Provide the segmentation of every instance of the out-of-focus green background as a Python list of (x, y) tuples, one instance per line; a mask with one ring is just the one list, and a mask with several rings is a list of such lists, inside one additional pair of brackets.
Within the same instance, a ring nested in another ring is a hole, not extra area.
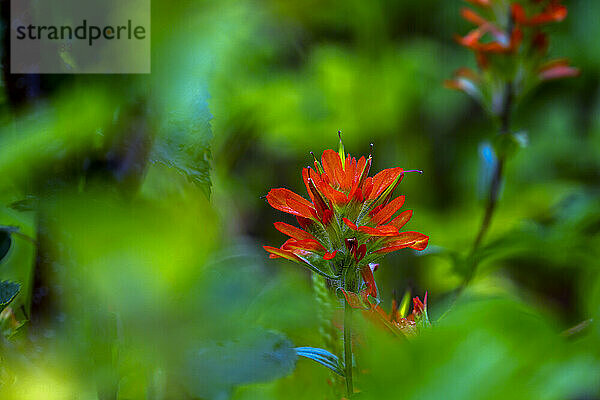
[[(226, 1), (152, 1), (152, 74), (148, 76), (12, 76), (4, 71), (0, 136), (0, 225), (16, 226), (36, 243), (13, 234), (9, 253), (0, 263), (0, 278), (21, 282), (22, 290), (11, 306), (18, 321), (29, 321), (1, 347), (0, 390), (6, 399), (217, 399), (340, 398), (337, 383), (325, 368), (293, 355), (292, 346), (326, 347), (309, 271), (285, 261), (269, 260), (261, 245), (280, 245), (285, 238), (271, 224), (294, 219), (270, 208), (262, 197), (273, 187), (287, 187), (305, 195), (300, 171), (318, 154), (337, 145), (337, 130), (342, 130), (347, 153), (366, 156), (373, 142), (373, 171), (395, 166), (424, 170), (424, 175), (408, 174), (398, 188), (415, 214), (407, 228), (431, 236), (426, 252), (401, 251), (388, 256), (375, 274), (385, 310), (408, 289), (421, 296), (427, 290), (432, 328), (414, 341), (399, 340), (365, 323), (356, 337), (357, 386), (363, 398), (464, 399), (595, 399), (600, 395), (600, 196), (600, 44), (600, 3), (592, 0), (565, 1), (570, 13), (564, 22), (551, 26), (550, 56), (567, 57), (582, 71), (578, 78), (546, 83), (530, 94), (515, 111), (512, 130), (526, 132), (530, 141), (507, 165), (499, 206), (481, 253), (482, 261), (471, 284), (450, 310), (465, 273), (464, 257), (469, 253), (483, 214), (486, 164), (480, 150), (498, 128), (466, 95), (443, 88), (443, 82), (460, 66), (476, 67), (472, 55), (453, 41), (453, 34), (464, 34), (471, 27), (459, 17), (462, 1)], [(581, 332), (565, 331), (584, 322)]]

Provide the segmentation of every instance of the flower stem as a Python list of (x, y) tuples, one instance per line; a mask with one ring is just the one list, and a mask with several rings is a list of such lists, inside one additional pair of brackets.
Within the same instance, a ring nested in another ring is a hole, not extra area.
[[(454, 306), (462, 293), (475, 275), (478, 266), (477, 251), (491, 225), (492, 220), (498, 200), (500, 188), (503, 178), (504, 166), (506, 162), (505, 155), (500, 154), (496, 163), (490, 184), (489, 193), (483, 219), (471, 250), (465, 261), (466, 265), (466, 273), (463, 281), (456, 291), (450, 307), (439, 317), (438, 321), (444, 318)], [(500, 127), (498, 133), (498, 137), (510, 133), (510, 126), (514, 97), (514, 92), (513, 83), (509, 81), (505, 86), (504, 100), (500, 116)]]
[(343, 334), (344, 340), (344, 355), (345, 375), (347, 395), (348, 398), (351, 398), (353, 391), (353, 381), (352, 376), (353, 372), (352, 365), (352, 340), (351, 336), (352, 324), (352, 308), (348, 302), (345, 302), (344, 317), (344, 330)]
[[(490, 185), (490, 189), (487, 203), (483, 220), (473, 246), (472, 254), (477, 250), (490, 227), (492, 218), (498, 201), (499, 191), (502, 181), (505, 161), (505, 157), (502, 153), (498, 158), (494, 171)], [(507, 82), (505, 86), (504, 101), (502, 112), (500, 116), (501, 124), (498, 134), (500, 136), (510, 133), (510, 123), (513, 99), (513, 86), (512, 82)]]
[(499, 188), (502, 181), (503, 170), (505, 161), (503, 157), (498, 159), (497, 163), (495, 167), (490, 187), (489, 197), (486, 206), (484, 216), (473, 246), (473, 254), (478, 249), (485, 235), (490, 228), (492, 217), (494, 213), (498, 199)]

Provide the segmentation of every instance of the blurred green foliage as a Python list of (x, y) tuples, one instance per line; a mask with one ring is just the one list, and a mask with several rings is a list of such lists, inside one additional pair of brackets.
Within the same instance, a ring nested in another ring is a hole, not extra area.
[(443, 88), (442, 83), (458, 66), (475, 64), (468, 52), (454, 43), (451, 35), (466, 32), (458, 1), (232, 1), (154, 1), (152, 5), (152, 74), (148, 76), (40, 76), (39, 93), (15, 106), (5, 81), (0, 116), (0, 225), (19, 228), (0, 264), (0, 279), (18, 282), (22, 289), (10, 306), (15, 320), (26, 323), (0, 345), (0, 397), (8, 399), (218, 399), (341, 398), (331, 373), (308, 359), (296, 360), (292, 346), (331, 347), (331, 338), (324, 338), (309, 274), (290, 263), (268, 260), (260, 246), (284, 241), (271, 223), (292, 218), (276, 213), (261, 198), (271, 187), (287, 187), (304, 194), (300, 170), (311, 162), (310, 152), (335, 147), (337, 129), (343, 130), (347, 153), (366, 155), (374, 142), (374, 171), (393, 166), (425, 170), (424, 175), (407, 175), (399, 188), (414, 216), (407, 228), (430, 235), (430, 249), (420, 256), (408, 250), (388, 257), (375, 274), (385, 309), (409, 287), (415, 293), (429, 292), (430, 329), (413, 341), (402, 341), (365, 323), (357, 332), (357, 386), (363, 398), (474, 399), (591, 399), (600, 397), (600, 262), (600, 48), (597, 44), (599, 1), (568, 2), (569, 18), (552, 27), (551, 55), (568, 57), (583, 72), (579, 78), (545, 85), (530, 95), (516, 112), (514, 130), (528, 132), (529, 142), (508, 164), (499, 207), (490, 232), (478, 255), (482, 263), (469, 289), (455, 302), (455, 294), (466, 273), (464, 263), (482, 216), (479, 146), (493, 137), (495, 127), (467, 97)]

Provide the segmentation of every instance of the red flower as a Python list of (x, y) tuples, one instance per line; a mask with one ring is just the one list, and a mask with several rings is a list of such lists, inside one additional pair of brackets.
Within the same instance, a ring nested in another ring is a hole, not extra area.
[(422, 302), (418, 296), (413, 299), (413, 310), (409, 315), (404, 315), (408, 310), (399, 310), (398, 303), (393, 299), (391, 314), (387, 314), (380, 306), (375, 306), (365, 314), (376, 322), (385, 326), (393, 332), (397, 334), (401, 334), (409, 337), (417, 335), (419, 330), (430, 325), (427, 313), (427, 291)]
[(272, 207), (295, 216), (302, 229), (282, 222), (275, 223), (275, 228), (290, 237), (280, 248), (264, 246), (272, 258), (283, 258), (306, 265), (312, 270), (330, 278), (340, 279), (343, 269), (351, 267), (360, 272), (368, 288), (367, 295), (377, 295), (369, 266), (385, 254), (404, 248), (423, 250), (427, 247), (428, 237), (418, 232), (399, 232), (412, 216), (412, 209), (398, 213), (404, 202), (404, 196), (393, 197), (393, 193), (403, 178), (405, 170), (399, 167), (383, 170), (372, 177), (368, 177), (372, 161), (371, 156), (358, 159), (345, 154), (340, 138), (340, 151), (325, 150), (319, 162), (315, 157), (314, 168), (303, 168), (302, 175), (310, 201), (287, 189), (272, 189), (267, 196), (267, 200)]

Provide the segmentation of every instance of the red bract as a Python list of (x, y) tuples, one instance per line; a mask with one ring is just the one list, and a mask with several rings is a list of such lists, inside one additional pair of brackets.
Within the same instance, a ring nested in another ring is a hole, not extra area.
[(374, 307), (369, 300), (369, 296), (376, 298), (378, 297), (378, 292), (373, 273), (376, 269), (378, 265), (376, 264), (371, 264), (362, 267), (360, 271), (362, 279), (364, 283), (362, 290), (358, 294), (344, 289), (340, 289), (346, 300), (351, 307), (367, 310), (371, 309)]
[[(302, 175), (310, 201), (287, 189), (272, 189), (267, 196), (268, 203), (276, 209), (296, 216), (301, 229), (282, 222), (275, 223), (275, 228), (290, 237), (280, 248), (264, 246), (272, 258), (283, 258), (303, 264), (316, 272), (334, 279), (340, 279), (345, 268), (351, 268), (362, 273), (362, 280), (368, 287), (367, 295), (376, 295), (373, 282), (368, 282), (373, 273), (368, 266), (381, 258), (384, 254), (404, 248), (423, 250), (427, 247), (428, 237), (418, 232), (399, 232), (412, 216), (412, 210), (399, 212), (404, 203), (404, 196), (393, 197), (393, 193), (403, 178), (405, 171), (399, 167), (386, 169), (370, 177), (372, 157), (358, 159), (345, 154), (341, 138), (339, 151), (325, 150), (320, 161), (315, 158), (313, 167), (303, 168)], [(346, 291), (346, 285), (340, 285)]]
[(369, 317), (377, 323), (382, 324), (396, 334), (401, 334), (410, 337), (417, 335), (419, 330), (430, 325), (427, 313), (427, 291), (422, 302), (418, 296), (413, 299), (413, 310), (410, 314), (406, 315), (407, 310), (400, 310), (396, 301), (392, 301), (392, 311), (388, 314), (378, 305), (372, 308), (370, 311), (366, 312), (366, 316)]
[(578, 68), (570, 67), (567, 59), (563, 59), (559, 60), (554, 60), (549, 62), (545, 64), (540, 67), (538, 75), (541, 80), (547, 80), (558, 79), (566, 77), (573, 77), (578, 76), (580, 72)]
[(567, 15), (567, 9), (565, 6), (555, 3), (551, 3), (541, 12), (528, 18), (522, 5), (516, 3), (512, 5), (512, 15), (516, 23), (522, 25), (535, 26), (555, 22), (559, 22), (565, 19)]

